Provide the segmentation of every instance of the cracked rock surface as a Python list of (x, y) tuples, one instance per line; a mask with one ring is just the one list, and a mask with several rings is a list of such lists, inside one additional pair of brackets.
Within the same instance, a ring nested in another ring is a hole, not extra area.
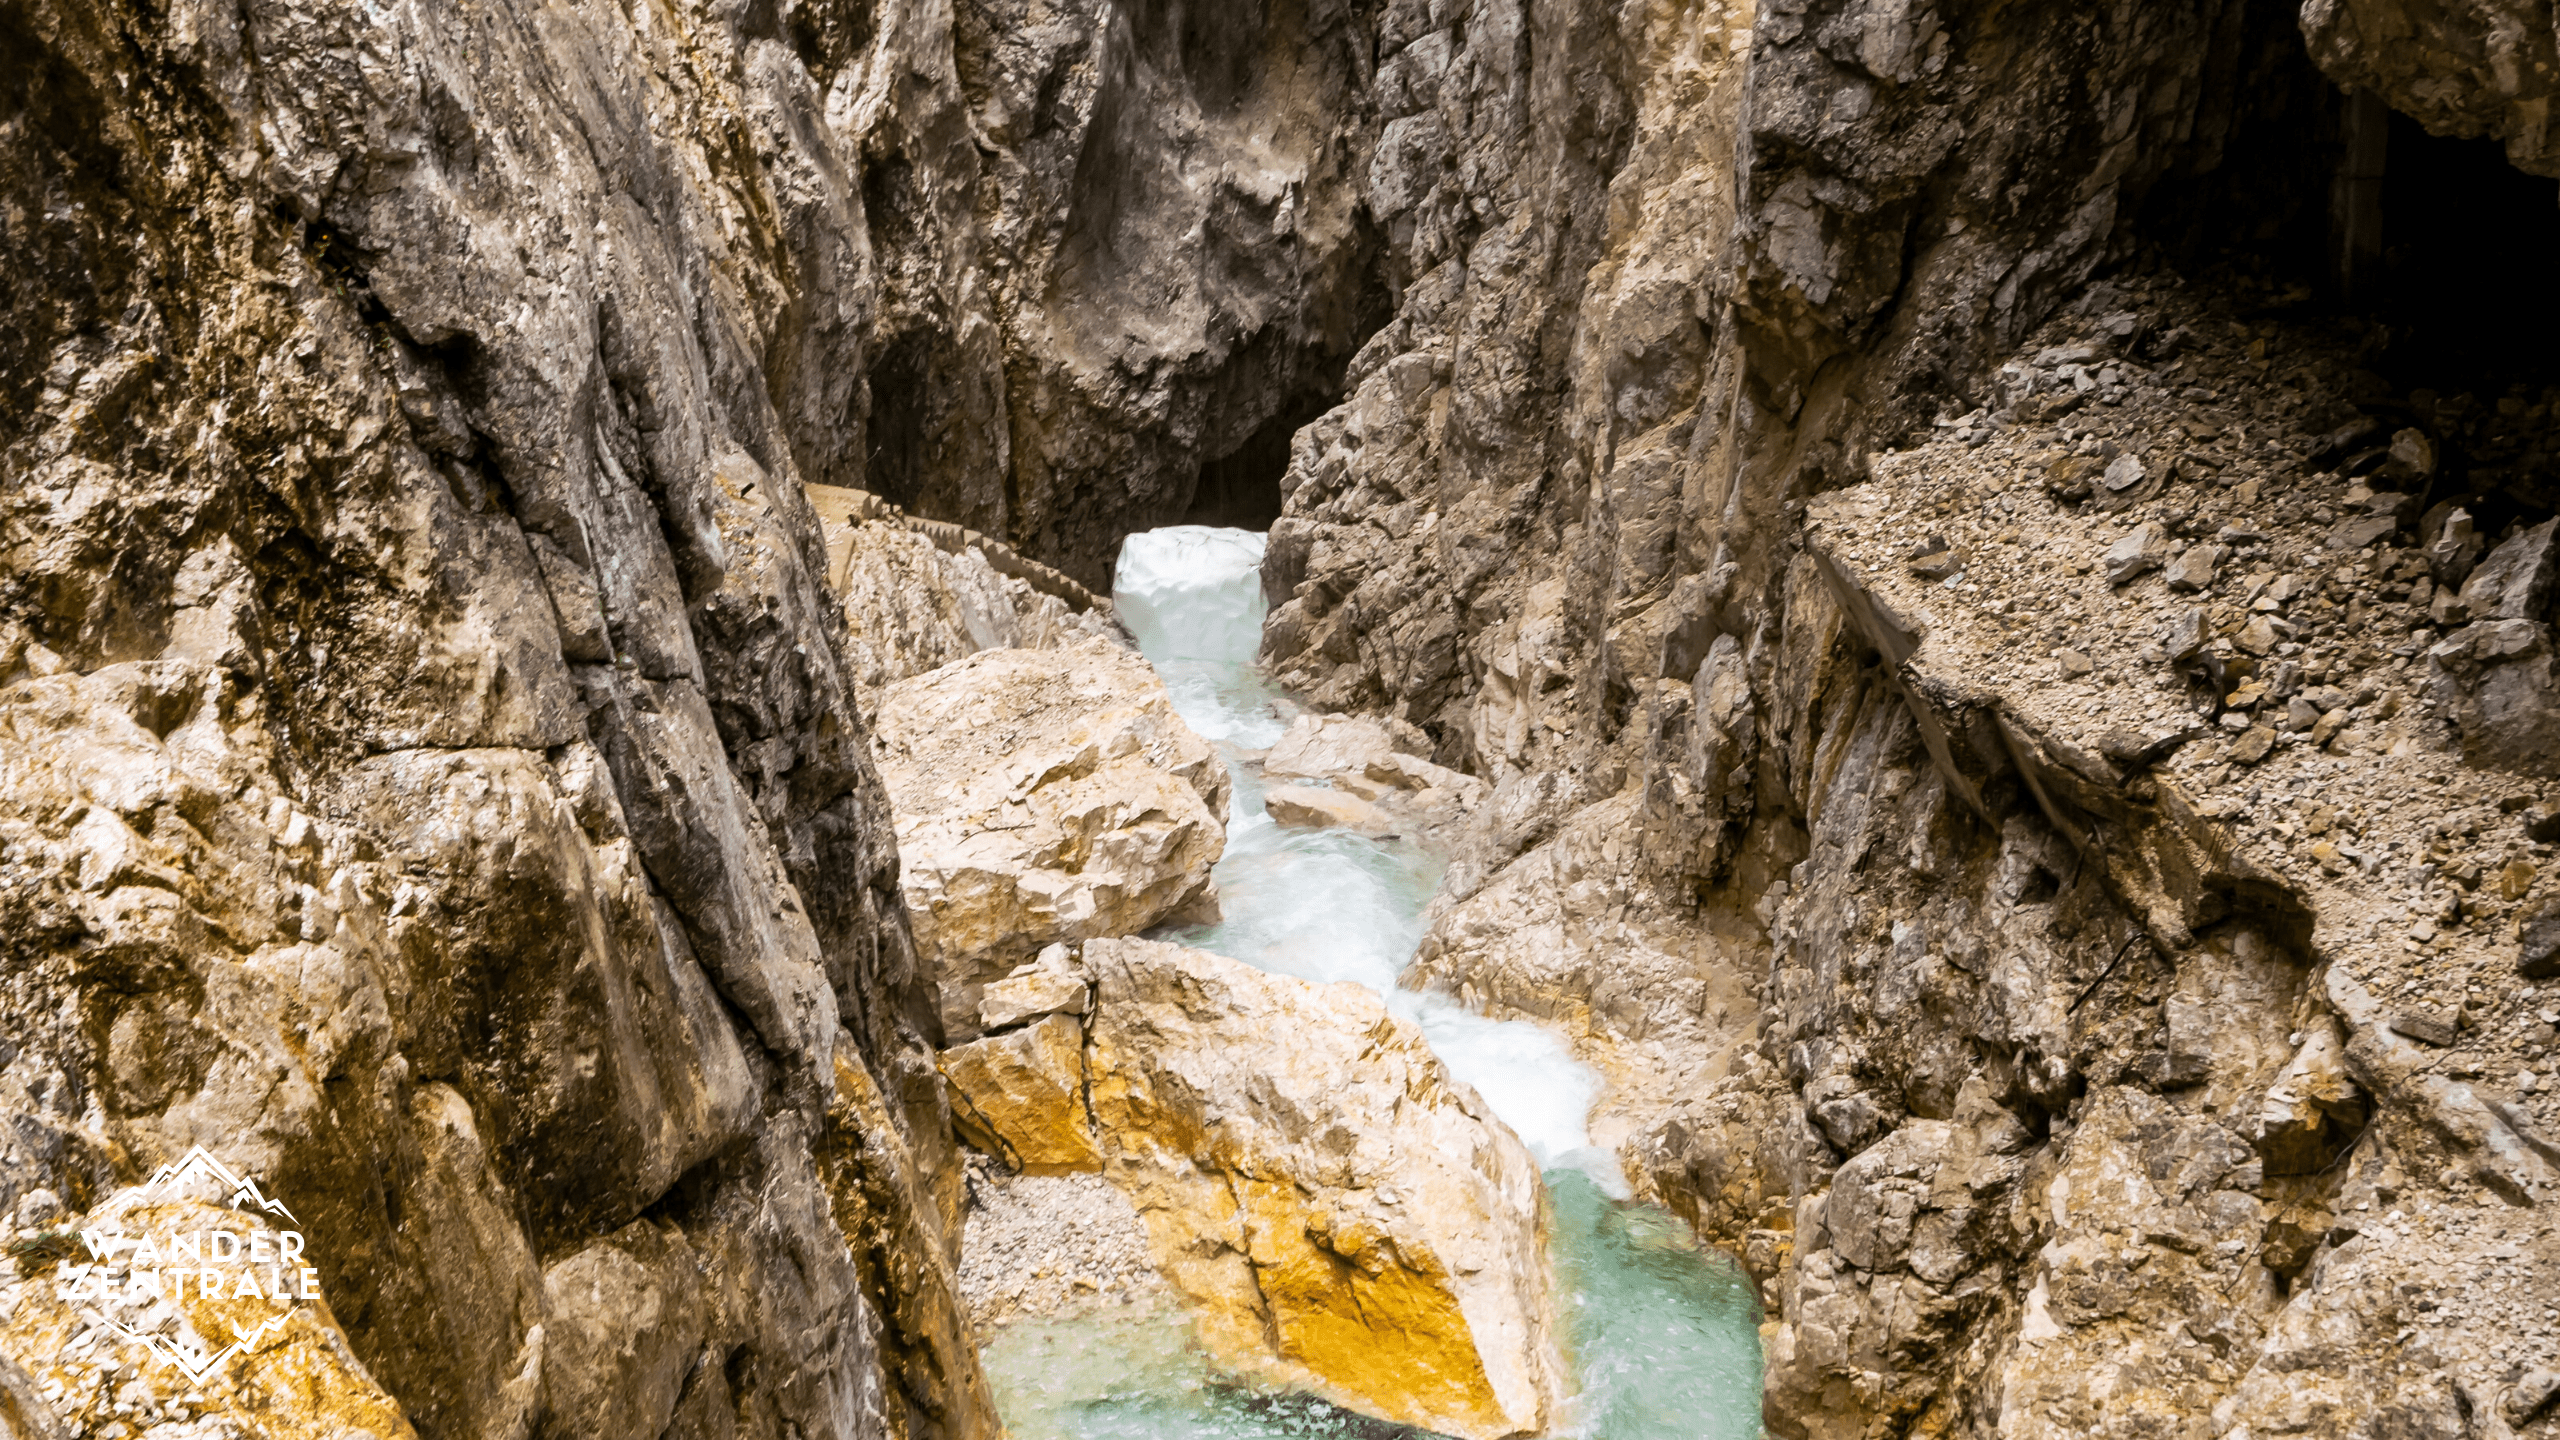
[[(1032, 903), (952, 941), (898, 832), (988, 777), (955, 763), (893, 814), (874, 725), (953, 670), (1118, 673), (1099, 593), (1122, 534), (1177, 520), (1269, 525), (1265, 659), (1332, 726), (1376, 727), (1355, 765), (1310, 761), (1304, 816), (1429, 827), (1452, 856), (1414, 980), (1564, 1028), (1611, 1085), (1594, 1124), (1641, 1190), (1744, 1258), (1768, 1303), (1767, 1423), (1781, 1435), (2005, 1434), (2499, 1440), (2560, 1427), (2552, 1201), (2560, 1013), (2560, 652), (2552, 636), (2560, 399), (2543, 374), (2389, 377), (2395, 341), (2271, 266), (2355, 205), (2354, 125), (2476, 140), (2501, 179), (2555, 174), (2553, 14), (2541, 0), (1950, 4), (1869, 0), (1397, 0), (1281, 6), (1028, 0), (621, 9), (503, 0), (471, 9), (0, 2), (0, 982), (1, 1402), (81, 1434), (232, 1425), (43, 1298), (66, 1231), (197, 1143), (291, 1198), (319, 1256), (330, 1322), (291, 1341), (312, 1378), (239, 1434), (989, 1436), (976, 1359), (947, 1054), (1002, 1040), (1004, 1075), (1064, 1074), (1108, 1023), (1100, 938)], [(1222, 777), (1162, 754), (1118, 804), (1047, 809), (1127, 845), (1126, 928), (1202, 895)], [(1161, 997), (1158, 1077), (1198, 1064), (1201, 1125), (1260, 1126)], [(1528, 1363), (1448, 1402), (1451, 1427), (1532, 1424)], [(1117, 1239), (1076, 1272), (1125, 1294), (1127, 1219), (1034, 1175)], [(2466, 195), (2413, 221), (2495, 238)]]

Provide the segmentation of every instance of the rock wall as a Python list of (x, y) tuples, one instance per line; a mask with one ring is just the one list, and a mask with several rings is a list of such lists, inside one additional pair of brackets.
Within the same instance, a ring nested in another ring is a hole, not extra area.
[(1384, 308), (1353, 172), (1375, 127), (1365, 8), (1322, 0), (1302, 7), (1165, 0), (1127, 7), (1086, 0), (960, 0), (955, 5), (799, 7), (784, 27), (860, 172), (860, 232), (877, 261), (877, 301), (868, 319), (849, 453), (865, 458), (850, 479), (920, 513), (1006, 538), (1101, 591), (1121, 534), (1181, 520), (1203, 499), (1203, 518), (1268, 522), (1260, 503), (1224, 499), (1217, 463), (1276, 471), (1288, 429), (1338, 394), (1341, 366)]
[(2560, 176), (2560, 137), (2551, 130), (2548, 111), (2560, 84), (2560, 22), (2548, 4), (2491, 2), (2447, 6), (2415, 6), (2371, 0), (2311, 0), (2301, 8), (2301, 28), (2321, 69), (2342, 84), (2374, 92), (2436, 134), (2494, 138), (2515, 167), (2537, 175)]
[[(2288, 48), (2448, 134), (2497, 134), (2527, 168), (2546, 16), (2245, 5), (1997, 9), (1791, 4), (1748, 13), (1636, 5), (1602, 18), (1561, 7), (1432, 9), (1381, 49), (1447, 79), (1388, 123), (1540, 161), (1388, 229), (1403, 304), (1350, 366), (1347, 402), (1301, 431), (1266, 569), (1266, 659), (1321, 705), (1400, 717), (1492, 787), (1437, 903), (1415, 976), (1478, 1005), (1562, 1022), (1612, 1082), (1597, 1126), (1649, 1192), (1734, 1248), (1770, 1283), (1768, 1420), (1779, 1433), (2502, 1433), (2545, 1412), (2551, 1322), (2507, 1292), (2552, 1263), (2546, 1066), (2548, 841), (2538, 838), (2549, 615), (2490, 616), (2549, 512), (2545, 393), (2445, 397), (2368, 371), (2385, 336), (2295, 320), (2309, 288), (2147, 280), (2169, 254), (2322, 222), (2338, 102), (2289, 88)], [(1832, 492), (1860, 498), (1858, 560), (1834, 540)]]
[[(859, 472), (856, 357), (874, 307), (856, 155), (770, 16), (510, 5), (471, 13), (187, 5), (170, 12), (25, 3), (0, 14), (8, 280), (0, 416), (10, 478), (0, 665), (6, 1064), (0, 1191), (19, 1226), (56, 1229), (195, 1144), (258, 1176), (299, 1215), (360, 1384), (289, 1391), (268, 1433), (367, 1426), (386, 1393), (422, 1437), (547, 1434), (985, 1435), (996, 1428), (949, 1290), (958, 1171), (933, 1060), (932, 988), (907, 935), (885, 802), (864, 749), (805, 481)], [(109, 1346), (55, 1353), (39, 1305), (18, 1305), (4, 1348), (82, 1430), (190, 1413), (183, 1380)], [(31, 1256), (17, 1284), (52, 1285)]]
[(1162, 683), (1142, 658), (1112, 642), (1087, 638), (1060, 649), (990, 649), (891, 686), (882, 696), (872, 743), (896, 812), (902, 888), (918, 945), (940, 974), (939, 1004), (949, 1039), (975, 1037), (982, 989), (1058, 942), (1126, 936), (1219, 913), (1212, 868), (1224, 851), (1231, 781), (1217, 752), (1177, 715)]

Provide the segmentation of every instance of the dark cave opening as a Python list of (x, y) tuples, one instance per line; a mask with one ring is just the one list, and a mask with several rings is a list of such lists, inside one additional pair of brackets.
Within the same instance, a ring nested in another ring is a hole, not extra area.
[(1257, 531), (1268, 530), (1283, 512), (1282, 480), (1287, 471), (1295, 433), (1337, 403), (1339, 397), (1325, 392), (1301, 393), (1224, 454), (1202, 463), (1182, 523), (1231, 527)]
[(914, 508), (925, 477), (925, 461), (928, 340), (922, 333), (909, 333), (892, 342), (873, 363), (867, 377), (870, 394), (865, 487), (879, 497), (903, 508)]
[[(2560, 311), (2560, 183), (2513, 167), (2498, 141), (2435, 136), (2373, 95), (2342, 90), (2316, 68), (2301, 38), (2291, 5), (2257, 3), (2235, 28), (2211, 82), (2228, 87), (2222, 126), (2201, 126), (2192, 157), (2148, 194), (2134, 226), (2145, 257), (2231, 295), (2241, 315), (2321, 327), (2355, 358), (2352, 392), (2341, 396), (2340, 425), (2360, 414), (2386, 435), (2412, 425), (2430, 435), (2442, 457), (2429, 500), (2462, 500), (2487, 532), (2550, 515), (2560, 503), (2560, 350), (2548, 342)], [(2378, 439), (2331, 457), (2354, 473)]]
[(2510, 165), (2497, 141), (2436, 138), (2406, 116), (2390, 113), (2380, 204), (2381, 271), (2374, 309), (2393, 333), (2383, 354), (2383, 374), (2412, 385), (2432, 383), (2438, 390), (2483, 390), (2503, 380), (2560, 380), (2560, 357), (2550, 340), (2560, 312), (2560, 181), (2528, 174)]

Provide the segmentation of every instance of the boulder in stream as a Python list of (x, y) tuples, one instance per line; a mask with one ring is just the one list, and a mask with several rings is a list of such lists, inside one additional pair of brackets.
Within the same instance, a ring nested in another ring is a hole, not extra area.
[(1215, 915), (1211, 869), (1224, 850), (1230, 778), (1214, 750), (1175, 714), (1162, 684), (1144, 660), (1117, 645), (1087, 639), (1052, 649), (991, 649), (886, 687), (874, 718), (873, 753), (897, 816), (902, 888), (920, 952), (940, 969), (944, 1023), (955, 1037), (979, 1035), (983, 989), (1055, 942), (1133, 934), (1169, 920)]
[[(1349, 1408), (1468, 1440), (1538, 1432), (1552, 1418), (1561, 1384), (1536, 1161), (1469, 1087), (1452, 1080), (1419, 1031), (1363, 986), (1315, 984), (1180, 946), (1139, 940), (1094, 940), (1082, 948), (1094, 995), (1080, 1048), (1065, 1043), (1066, 1012), (944, 1053), (960, 1111), (1002, 1132), (1004, 1146), (1055, 1169), (1060, 1137), (1096, 1137), (1101, 1170), (1138, 1205), (1158, 1269), (1191, 1306), (1204, 1341), (1223, 1363), (1317, 1390)], [(1024, 1057), (1036, 1057), (1042, 1084), (1023, 1084)]]

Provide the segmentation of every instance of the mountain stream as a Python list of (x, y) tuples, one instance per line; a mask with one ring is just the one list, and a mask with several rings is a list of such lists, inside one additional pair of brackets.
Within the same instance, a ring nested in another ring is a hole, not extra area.
[[(1177, 711), (1225, 756), (1235, 783), (1226, 854), (1215, 870), (1225, 918), (1160, 936), (1306, 980), (1363, 984), (1420, 1028), (1452, 1075), (1473, 1087), (1529, 1147), (1547, 1173), (1562, 1347), (1579, 1386), (1553, 1435), (1581, 1440), (1744, 1440), (1761, 1435), (1759, 1315), (1748, 1277), (1726, 1256), (1700, 1248), (1676, 1217), (1626, 1200), (1614, 1157), (1590, 1145), (1586, 1121), (1601, 1084), (1554, 1033), (1530, 1021), (1496, 1021), (1396, 984), (1423, 931), (1423, 914), (1443, 867), (1416, 842), (1329, 829), (1282, 829), (1264, 812), (1259, 770), (1242, 757), (1271, 746), (1298, 708), (1254, 663), (1264, 611), (1259, 572), (1265, 537), (1251, 532), (1182, 525), (1129, 536), (1119, 560), (1114, 597), (1119, 615), (1168, 686)], [(1393, 1440), (1421, 1433), (1219, 1374), (1191, 1343), (1179, 1314), (1145, 1309), (1009, 1325), (989, 1343), (984, 1362), (1014, 1440)]]

